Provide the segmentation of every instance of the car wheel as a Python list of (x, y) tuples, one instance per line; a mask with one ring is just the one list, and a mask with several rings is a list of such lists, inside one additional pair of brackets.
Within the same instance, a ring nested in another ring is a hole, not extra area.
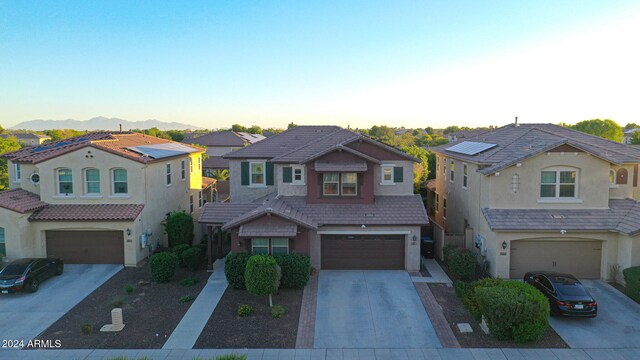
[(30, 284), (29, 287), (30, 292), (34, 293), (38, 291), (39, 285), (39, 283), (37, 279), (33, 279)]
[(56, 266), (55, 275), (58, 276), (62, 274), (63, 272), (64, 265), (61, 263)]

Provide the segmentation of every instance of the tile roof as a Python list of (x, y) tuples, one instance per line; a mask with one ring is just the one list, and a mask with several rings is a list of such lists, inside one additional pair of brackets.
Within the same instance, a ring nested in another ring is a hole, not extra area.
[(80, 204), (50, 204), (28, 217), (30, 221), (131, 221), (135, 220), (144, 208), (144, 204), (92, 204), (88, 205)]
[[(153, 144), (179, 144), (172, 141), (138, 133), (126, 132), (95, 132), (54, 142), (47, 143), (38, 146), (28, 147), (12, 152), (1, 155), (1, 157), (6, 158), (14, 162), (29, 163), (37, 163), (74, 151), (89, 146), (136, 161), (143, 163), (149, 163), (157, 160), (128, 149), (131, 147), (148, 145)], [(185, 147), (192, 149), (191, 153), (204, 152), (204, 149), (192, 147)]]
[(0, 191), (0, 207), (21, 213), (26, 213), (43, 207), (48, 204), (40, 200), (40, 196), (34, 193), (21, 189)]
[(51, 139), (51, 137), (46, 135), (41, 134), (27, 133), (9, 133), (7, 134), (0, 134), (0, 137), (5, 138), (11, 137), (12, 136), (17, 138), (18, 139)]
[(630, 199), (620, 200), (609, 200), (609, 209), (486, 209), (482, 209), (485, 218), (493, 231), (557, 231), (561, 230), (574, 231), (614, 231), (633, 236), (640, 233), (640, 203)]
[(204, 160), (203, 163), (203, 168), (222, 169), (228, 169), (229, 167), (229, 160), (221, 157), (219, 156), (210, 156)]
[(484, 129), (474, 129), (472, 130), (463, 130), (447, 134), (447, 136), (453, 136), (457, 138), (467, 138), (474, 137), (489, 131), (490, 130)]
[(295, 237), (297, 234), (297, 225), (293, 224), (259, 224), (255, 225), (251, 224), (240, 225), (238, 236), (243, 237), (257, 237), (261, 236), (268, 237)]
[[(515, 164), (535, 155), (548, 151), (558, 146), (566, 144), (615, 164), (640, 162), (640, 149), (556, 125), (550, 124), (521, 124), (517, 126), (512, 124), (488, 131), (472, 137), (468, 137), (451, 143), (430, 149), (447, 157), (453, 157), (485, 166), (478, 172), (485, 174), (490, 174)], [(446, 150), (454, 145), (465, 141), (473, 141), (496, 144), (497, 146), (476, 155), (466, 155)]]
[(266, 199), (260, 204), (210, 203), (206, 204), (200, 219), (201, 223), (222, 223), (225, 230), (240, 225), (269, 213), (277, 215), (300, 225), (313, 229), (326, 225), (427, 225), (428, 221), (426, 211), (419, 195), (407, 195), (405, 196), (376, 196), (374, 204), (307, 204), (306, 197), (283, 197), (271, 199)]
[(202, 188), (204, 189), (216, 183), (217, 181), (217, 179), (203, 176), (202, 179)]
[(242, 147), (248, 144), (254, 143), (264, 139), (265, 137), (258, 134), (238, 133), (231, 131), (216, 131), (193, 137), (187, 137), (181, 142), (189, 144), (194, 144), (211, 147), (219, 146), (220, 147)]

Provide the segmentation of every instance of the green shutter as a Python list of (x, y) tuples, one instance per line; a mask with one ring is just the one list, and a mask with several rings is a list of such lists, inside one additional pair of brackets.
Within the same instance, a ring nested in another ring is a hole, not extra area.
[(403, 167), (394, 167), (393, 177), (394, 179), (394, 183), (402, 183), (403, 181)]
[(246, 186), (250, 185), (249, 178), (250, 174), (249, 173), (249, 162), (244, 161), (242, 162), (241, 163), (241, 185)]
[(283, 167), (283, 183), (292, 183), (292, 167)]
[(266, 184), (267, 186), (271, 186), (274, 185), (274, 171), (273, 164), (269, 162), (267, 162), (266, 165), (265, 170), (266, 168)]

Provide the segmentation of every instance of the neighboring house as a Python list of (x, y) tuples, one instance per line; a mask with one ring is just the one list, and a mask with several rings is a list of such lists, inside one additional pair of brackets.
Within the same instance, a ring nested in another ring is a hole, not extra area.
[(623, 144), (631, 144), (631, 141), (635, 132), (640, 130), (640, 128), (633, 128), (635, 129), (631, 129), (624, 131), (623, 136)]
[(5, 138), (11, 137), (15, 137), (19, 143), (25, 146), (33, 146), (40, 145), (46, 141), (51, 140), (51, 137), (46, 135), (29, 133), (9, 133), (7, 134), (0, 134), (0, 137)]
[(487, 132), (489, 130), (483, 129), (476, 129), (472, 130), (464, 130), (450, 133), (446, 135), (449, 142), (453, 142), (464, 138), (469, 138), (477, 136)]
[(252, 134), (244, 132), (220, 131), (202, 134), (192, 134), (184, 139), (182, 143), (192, 144), (206, 147), (206, 156), (203, 164), (205, 176), (213, 176), (213, 172), (216, 170), (229, 168), (229, 160), (221, 157), (230, 152), (265, 139), (265, 137), (259, 134)]
[(149, 246), (166, 245), (161, 224), (169, 212), (182, 210), (193, 213), (196, 220), (203, 204), (201, 158), (203, 150), (172, 141), (131, 132), (95, 132), (80, 136), (4, 154), (8, 164), (11, 190), (0, 192), (0, 248), (9, 260), (24, 257), (60, 256), (66, 263), (118, 263), (133, 266), (150, 254)]
[(436, 153), (436, 181), (428, 184), (431, 219), (438, 225), (434, 234), (439, 247), (456, 240), (458, 244), (477, 251), (487, 261), (490, 274), (495, 277), (521, 278), (527, 270), (548, 270), (571, 273), (581, 278), (609, 279), (615, 276), (616, 269), (640, 265), (640, 196), (638, 167), (640, 163), (640, 149), (552, 124), (523, 124), (504, 126), (479, 135), (431, 149)]
[(416, 159), (399, 150), (356, 133), (334, 126), (298, 126), (224, 156), (229, 159), (231, 176), (231, 203), (207, 203), (199, 221), (216, 230), (231, 231), (232, 252), (268, 253), (273, 255), (294, 252), (310, 255), (313, 266), (317, 269), (395, 269), (418, 270), (420, 266), (420, 241), (421, 227), (429, 223), (420, 195), (413, 195), (413, 169)]

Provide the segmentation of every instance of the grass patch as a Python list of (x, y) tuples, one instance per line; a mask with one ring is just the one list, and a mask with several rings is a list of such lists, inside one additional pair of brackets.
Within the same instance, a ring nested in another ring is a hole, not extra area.
[(180, 284), (185, 287), (193, 286), (194, 285), (198, 283), (198, 279), (197, 279), (194, 277), (188, 277), (190, 278), (186, 278), (180, 281)]

